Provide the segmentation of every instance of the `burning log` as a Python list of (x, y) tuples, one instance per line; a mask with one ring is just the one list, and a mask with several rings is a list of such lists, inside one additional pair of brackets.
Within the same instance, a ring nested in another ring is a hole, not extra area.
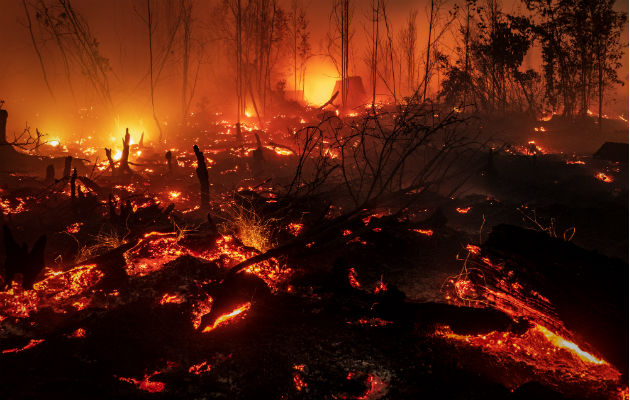
[[(498, 301), (503, 298), (509, 302), (504, 307), (517, 307), (521, 304), (539, 303), (540, 296), (550, 304), (557, 315), (548, 318), (560, 320), (567, 329), (597, 349), (610, 362), (627, 373), (628, 357), (628, 289), (626, 284), (628, 277), (628, 267), (625, 263), (579, 247), (569, 242), (551, 237), (545, 233), (507, 225), (500, 225), (494, 228), (483, 248), (485, 257), (479, 266), (484, 274), (485, 285), (490, 287)], [(511, 292), (512, 280), (522, 288), (522, 294)], [(496, 265), (500, 259), (503, 266), (499, 275)], [(503, 278), (508, 270), (512, 279)]]
[(10, 287), (12, 281), (18, 273), (22, 274), (22, 287), (26, 289), (32, 289), (37, 276), (44, 268), (44, 253), (46, 242), (46, 235), (40, 236), (29, 253), (27, 243), (17, 244), (8, 226), (4, 225), (3, 228), (5, 252), (6, 252), (5, 271), (4, 281), (5, 287)]
[(209, 177), (204, 155), (195, 144), (193, 148), (197, 159), (197, 165), (196, 172), (200, 183), (201, 201), (201, 209), (204, 210), (208, 209), (210, 205), (209, 182)]

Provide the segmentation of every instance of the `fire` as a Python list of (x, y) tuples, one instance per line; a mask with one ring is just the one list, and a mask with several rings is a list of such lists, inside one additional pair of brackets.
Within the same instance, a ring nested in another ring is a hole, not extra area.
[(117, 150), (115, 154), (112, 157), (113, 160), (115, 161), (119, 161), (122, 157), (122, 152), (121, 150)]
[(471, 206), (467, 206), (469, 207), (461, 208), (457, 207), (456, 210), (458, 213), (462, 214), (466, 214), (471, 210)]
[(348, 277), (350, 285), (354, 288), (359, 289), (361, 286), (357, 279), (358, 274), (354, 268), (350, 268), (348, 271)]
[(51, 146), (55, 147), (59, 146), (60, 142), (58, 139), (55, 139), (48, 141), (48, 144)]
[(181, 196), (181, 192), (175, 191), (170, 191), (169, 193), (169, 197), (171, 200), (175, 200), (179, 198)]
[(86, 330), (83, 328), (79, 328), (77, 329), (69, 335), (67, 336), (70, 338), (85, 338), (86, 336)]
[(421, 229), (417, 228), (419, 229), (411, 229), (412, 231), (429, 237), (433, 235), (434, 233), (434, 231), (430, 229)]
[(212, 367), (207, 361), (206, 361), (201, 362), (201, 363), (193, 365), (189, 367), (188, 372), (192, 374), (199, 375), (210, 371)]
[(381, 293), (387, 291), (387, 284), (383, 283), (382, 278), (381, 279), (375, 288), (374, 291), (375, 294)]
[(213, 298), (208, 295), (207, 294), (205, 298), (197, 302), (193, 305), (192, 318), (193, 329), (198, 329), (201, 324), (203, 316), (211, 312), (213, 302)]
[(214, 321), (213, 325), (205, 327), (202, 331), (202, 333), (209, 332), (219, 327), (226, 325), (231, 321), (235, 319), (240, 315), (248, 311), (251, 307), (251, 301), (240, 306), (229, 313), (224, 314), (220, 316)]
[[(359, 400), (372, 400), (381, 398), (387, 394), (388, 390), (388, 383), (375, 374), (369, 372), (365, 381), (367, 388), (365, 392), (359, 396), (353, 398)], [(355, 378), (356, 373), (350, 371), (346, 377), (347, 380), (351, 380)]]
[(581, 160), (567, 160), (566, 163), (568, 165), (585, 165), (585, 162)]
[(145, 374), (143, 378), (140, 380), (133, 378), (129, 378), (121, 377), (117, 378), (121, 381), (130, 383), (135, 385), (141, 390), (152, 393), (164, 392), (165, 388), (165, 382), (154, 381), (150, 380), (152, 376), (159, 374), (162, 371), (157, 371), (150, 374)]
[(296, 371), (293, 376), (293, 380), (295, 387), (297, 391), (301, 391), (307, 388), (308, 384), (303, 380), (300, 374), (300, 372), (304, 372), (305, 370), (305, 365), (303, 364), (293, 365), (293, 369)]
[(308, 105), (320, 106), (330, 99), (333, 93), (338, 74), (333, 64), (324, 57), (312, 57), (307, 63), (307, 75), (304, 84), (304, 98)]
[(299, 223), (290, 223), (289, 225), (288, 223), (287, 230), (294, 236), (298, 236), (302, 231), (304, 227), (303, 224)]
[(31, 339), (28, 344), (20, 348), (14, 348), (3, 350), (2, 349), (2, 354), (13, 353), (19, 352), (30, 349), (38, 345), (43, 342), (44, 342), (44, 339)]
[(468, 250), (471, 254), (476, 255), (480, 254), (480, 252), (481, 250), (479, 246), (469, 244), (466, 246), (467, 252)]
[(166, 293), (168, 294), (164, 294), (159, 303), (162, 305), (167, 304), (180, 304), (184, 302), (185, 300), (183, 297), (177, 294), (173, 294), (173, 295)]
[(480, 348), (491, 355), (510, 358), (517, 362), (524, 363), (542, 374), (553, 372), (567, 373), (577, 379), (582, 379), (598, 381), (616, 381), (620, 375), (618, 371), (605, 361), (583, 350), (575, 343), (552, 332), (540, 324), (533, 324), (522, 336), (509, 332), (491, 332), (487, 334), (471, 335), (461, 335), (453, 333), (448, 326), (442, 326), (436, 330), (436, 336)]
[(75, 234), (79, 232), (81, 227), (84, 224), (81, 222), (77, 222), (70, 225), (66, 228), (66, 232), (71, 234)]
[(595, 175), (595, 178), (601, 181), (606, 183), (610, 183), (614, 180), (612, 176), (608, 175), (603, 172), (600, 172)]

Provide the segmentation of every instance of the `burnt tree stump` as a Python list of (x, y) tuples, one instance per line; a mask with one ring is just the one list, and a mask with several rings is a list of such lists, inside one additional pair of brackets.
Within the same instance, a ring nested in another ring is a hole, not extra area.
[(130, 136), (128, 128), (126, 130), (125, 136), (123, 140), (123, 148), (122, 155), (120, 161), (120, 173), (130, 173), (131, 171), (128, 161), (129, 160), (130, 144)]
[(77, 171), (75, 167), (73, 170), (73, 172), (70, 180), (71, 192), (71, 198), (73, 201), (76, 197), (76, 187)]
[(209, 185), (209, 179), (208, 172), (203, 152), (200, 151), (198, 146), (195, 144), (193, 148), (197, 159), (197, 165), (196, 172), (200, 183), (201, 201), (201, 210), (208, 209), (210, 204)]
[(167, 161), (168, 172), (169, 174), (173, 173), (172, 154), (170, 150), (166, 152), (165, 157)]
[(6, 136), (6, 125), (8, 117), (8, 113), (6, 110), (0, 109), (0, 145), (8, 144), (7, 143)]
[(18, 244), (14, 238), (9, 228), (5, 224), (3, 228), (5, 252), (6, 254), (4, 283), (5, 287), (9, 287), (14, 279), (16, 274), (22, 274), (22, 288), (31, 290), (37, 276), (44, 268), (44, 253), (46, 242), (46, 236), (42, 235), (37, 240), (30, 252), (26, 243)]
[(65, 178), (70, 177), (71, 171), (72, 160), (72, 156), (67, 156), (64, 161), (64, 165), (63, 176)]
[(54, 182), (55, 178), (54, 176), (55, 174), (54, 166), (51, 164), (47, 166), (46, 171), (45, 179), (45, 183), (49, 183), (49, 184)]

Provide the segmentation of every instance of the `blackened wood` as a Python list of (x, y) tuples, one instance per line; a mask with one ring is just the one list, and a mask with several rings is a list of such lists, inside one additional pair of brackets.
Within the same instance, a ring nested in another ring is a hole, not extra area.
[(210, 204), (209, 185), (209, 178), (204, 155), (199, 149), (197, 145), (194, 145), (193, 149), (197, 158), (197, 165), (196, 172), (200, 183), (201, 199), (201, 209), (208, 209)]

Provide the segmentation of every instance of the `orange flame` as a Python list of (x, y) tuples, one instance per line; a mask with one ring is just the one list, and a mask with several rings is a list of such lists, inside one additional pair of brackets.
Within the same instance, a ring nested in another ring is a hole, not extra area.
[(251, 308), (251, 301), (240, 306), (231, 312), (220, 316), (214, 321), (213, 325), (205, 327), (202, 331), (202, 333), (209, 332), (221, 326), (228, 325), (229, 321), (233, 320), (240, 315), (247, 311)]

